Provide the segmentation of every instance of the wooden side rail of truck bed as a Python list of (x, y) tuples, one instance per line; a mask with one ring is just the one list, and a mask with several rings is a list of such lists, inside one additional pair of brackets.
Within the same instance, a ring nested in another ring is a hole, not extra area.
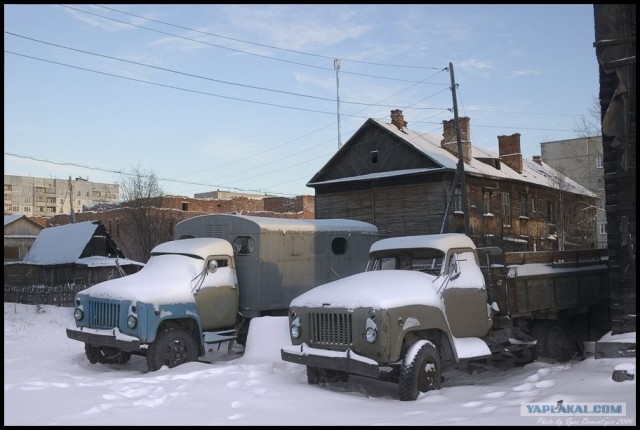
[(575, 267), (579, 267), (587, 265), (604, 264), (608, 263), (608, 250), (604, 249), (582, 249), (581, 250), (549, 251), (510, 252), (505, 253), (505, 265), (512, 265), (527, 264), (534, 263), (556, 265), (571, 265)]

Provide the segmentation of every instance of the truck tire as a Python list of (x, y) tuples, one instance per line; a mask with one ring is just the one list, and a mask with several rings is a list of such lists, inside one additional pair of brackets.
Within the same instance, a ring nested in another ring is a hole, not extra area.
[(330, 383), (341, 382), (347, 382), (349, 378), (349, 374), (345, 372), (328, 369), (324, 369), (310, 366), (307, 366), (307, 380), (310, 385), (314, 385)]
[(147, 352), (147, 366), (150, 371), (154, 371), (159, 370), (163, 365), (172, 368), (188, 362), (197, 360), (199, 355), (199, 347), (193, 334), (184, 328), (178, 327), (171, 327), (160, 332), (154, 342), (149, 345)]
[(244, 318), (240, 324), (237, 335), (236, 342), (237, 343), (242, 346), (245, 346), (247, 340), (249, 328), (251, 320), (250, 318)]
[(399, 380), (399, 399), (402, 401), (414, 401), (418, 398), (419, 394), (432, 390), (440, 389), (442, 367), (440, 354), (436, 348), (432, 343), (425, 341), (419, 341), (408, 350), (407, 357), (414, 355), (410, 362), (403, 361), (400, 371)]
[(573, 355), (577, 350), (577, 342), (569, 336), (569, 326), (561, 320), (540, 320), (533, 323), (532, 335), (537, 341), (537, 352), (538, 356), (554, 359), (560, 362), (565, 362), (571, 359)]
[(99, 363), (104, 364), (113, 364), (122, 365), (128, 362), (132, 355), (132, 353), (128, 351), (124, 351), (111, 347), (95, 347), (89, 344), (85, 343), (85, 353), (90, 363), (93, 364)]

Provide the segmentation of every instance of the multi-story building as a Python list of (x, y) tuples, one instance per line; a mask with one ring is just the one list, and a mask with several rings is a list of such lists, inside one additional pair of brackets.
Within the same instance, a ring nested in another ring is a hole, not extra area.
[(4, 215), (23, 214), (30, 217), (35, 216), (49, 217), (59, 214), (81, 213), (84, 207), (89, 207), (98, 203), (117, 202), (119, 198), (119, 188), (117, 184), (91, 182), (80, 177), (74, 179), (65, 179), (45, 178), (26, 176), (4, 175)]
[(566, 140), (545, 142), (541, 143), (541, 157), (543, 161), (564, 175), (572, 179), (599, 196), (596, 208), (588, 208), (590, 215), (587, 219), (595, 232), (596, 242), (591, 247), (607, 248), (607, 223), (605, 207), (605, 194), (603, 160), (602, 135), (592, 137), (584, 137)]

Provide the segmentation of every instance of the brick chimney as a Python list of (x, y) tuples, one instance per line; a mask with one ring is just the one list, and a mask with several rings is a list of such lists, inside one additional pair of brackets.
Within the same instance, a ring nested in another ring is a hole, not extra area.
[(517, 172), (522, 174), (523, 166), (520, 141), (520, 133), (516, 133), (509, 136), (504, 135), (498, 136), (499, 152), (499, 157), (502, 162)]
[(396, 109), (391, 111), (391, 123), (401, 130), (409, 124), (404, 120), (403, 114), (403, 111), (399, 109)]
[[(455, 119), (443, 121), (443, 138), (440, 146), (458, 158), (457, 133), (456, 135)], [(466, 164), (470, 163), (472, 156), (472, 149), (470, 140), (469, 117), (460, 117), (459, 122), (461, 139), (461, 143), (463, 154), (463, 159)]]
[(542, 160), (540, 155), (534, 155), (533, 157), (533, 161), (538, 164), (541, 165), (542, 165)]

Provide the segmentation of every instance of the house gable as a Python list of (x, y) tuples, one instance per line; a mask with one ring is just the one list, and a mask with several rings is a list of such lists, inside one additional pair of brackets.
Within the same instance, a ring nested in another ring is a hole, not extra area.
[(313, 177), (307, 185), (342, 179), (366, 176), (373, 176), (390, 172), (437, 169), (442, 168), (439, 164), (405, 140), (397, 136), (388, 129), (375, 120), (368, 119), (363, 125)]

